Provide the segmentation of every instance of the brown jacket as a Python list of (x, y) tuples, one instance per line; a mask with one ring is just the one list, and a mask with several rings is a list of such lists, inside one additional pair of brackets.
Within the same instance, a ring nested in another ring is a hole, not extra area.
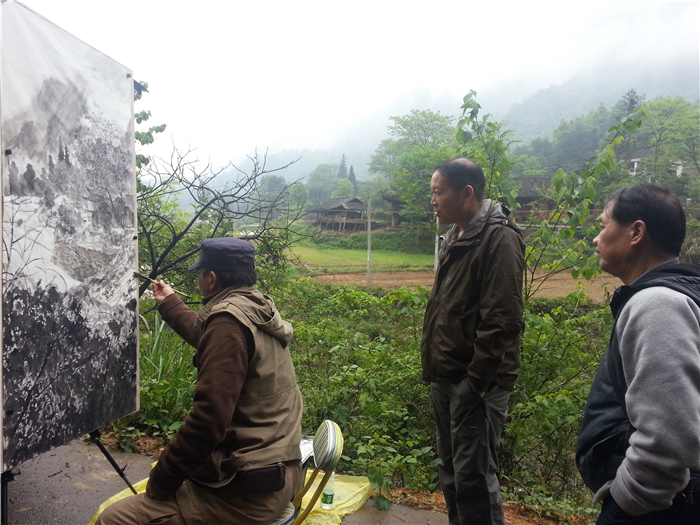
[(439, 267), (426, 310), (421, 348), (423, 379), (433, 382), (457, 382), (468, 376), (476, 391), (486, 391), (494, 382), (505, 389), (513, 389), (520, 369), (520, 336), (523, 320), (522, 289), (525, 247), (520, 232), (501, 206), (486, 199), (484, 204), (461, 237), (457, 238), (456, 225), (449, 231), (440, 252)]
[(292, 332), (291, 325), (281, 319), (271, 300), (252, 288), (227, 288), (208, 301), (197, 315), (174, 295), (168, 296), (158, 308), (164, 320), (189, 343), (196, 347), (195, 363), (198, 369), (193, 408), (151, 472), (150, 482), (155, 492), (164, 497), (172, 496), (186, 478), (214, 487), (219, 487), (229, 482), (237, 471), (255, 468), (275, 463), (300, 459), (302, 401), (288, 347)]

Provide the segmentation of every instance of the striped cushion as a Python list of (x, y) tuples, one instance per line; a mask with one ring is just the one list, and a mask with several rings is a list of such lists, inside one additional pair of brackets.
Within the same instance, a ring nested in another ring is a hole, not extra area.
[(295, 509), (294, 505), (290, 501), (285, 509), (281, 515), (274, 521), (273, 521), (271, 525), (287, 525), (292, 523), (295, 517)]
[(334, 422), (326, 419), (320, 426), (313, 440), (314, 460), (316, 467), (325, 472), (334, 471), (341, 456), (344, 444), (344, 440), (339, 426)]

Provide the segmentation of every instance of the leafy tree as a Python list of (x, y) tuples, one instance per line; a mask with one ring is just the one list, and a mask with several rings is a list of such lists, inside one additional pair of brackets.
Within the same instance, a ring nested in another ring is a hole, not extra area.
[(476, 100), (476, 92), (472, 90), (463, 98), (462, 115), (457, 124), (457, 128), (454, 134), (454, 143), (461, 155), (471, 158), (482, 167), (486, 180), (485, 197), (499, 199), (508, 193), (511, 206), (515, 206), (514, 195), (510, 193), (514, 188), (508, 176), (512, 161), (509, 149), (515, 142), (512, 138), (512, 131), (506, 128), (506, 122), (495, 122), (491, 121), (492, 114), (486, 114), (479, 120), (479, 111), (481, 107)]
[[(555, 160), (555, 149), (549, 137), (536, 137), (528, 144), (518, 144), (512, 148), (513, 157), (512, 176), (517, 178), (524, 177), (552, 176), (556, 171), (558, 166)], [(531, 159), (526, 162), (525, 158)]]
[(553, 143), (556, 153), (555, 158), (557, 165), (566, 170), (575, 170), (581, 167), (595, 155), (602, 135), (595, 129), (583, 118), (579, 118), (571, 122), (562, 121), (553, 134)]
[[(635, 138), (639, 147), (648, 155), (642, 160), (638, 175), (643, 180), (666, 186), (677, 194), (683, 196), (687, 194), (685, 187), (688, 183), (690, 174), (699, 175), (698, 167), (700, 159), (697, 154), (700, 144), (700, 127), (699, 110), (682, 98), (660, 97), (646, 104), (647, 112), (649, 116), (649, 124)], [(681, 165), (683, 169), (683, 176), (679, 177), (676, 170)]]
[(349, 198), (353, 197), (354, 191), (354, 186), (349, 180), (345, 179), (340, 179), (337, 184), (337, 189), (331, 194), (331, 198)]
[(513, 155), (512, 157), (510, 173), (515, 178), (522, 178), (533, 177), (531, 178), (544, 177), (547, 175), (547, 168), (542, 166), (538, 158), (533, 156), (523, 155)]
[(395, 123), (387, 129), (392, 137), (381, 142), (370, 159), (369, 172), (379, 174), (388, 181), (390, 191), (385, 197), (399, 199), (405, 204), (401, 215), (411, 221), (424, 220), (432, 216), (430, 204), (430, 181), (435, 165), (442, 161), (455, 156), (456, 151), (451, 145), (453, 130), (451, 117), (441, 115), (439, 112), (412, 110), (409, 115), (390, 118)]
[(285, 179), (278, 175), (269, 174), (264, 176), (260, 179), (258, 190), (261, 203), (261, 211), (264, 210), (270, 213), (270, 216), (279, 219), (283, 216), (284, 212), (285, 203), (288, 203), (289, 193), (289, 187)]
[(291, 206), (296, 209), (300, 208), (307, 204), (309, 200), (310, 194), (307, 186), (301, 182), (297, 182), (290, 187), (289, 194), (289, 201)]
[(645, 99), (645, 95), (640, 95), (633, 89), (629, 89), (614, 106), (613, 111), (617, 120), (621, 120), (632, 113), (643, 105)]
[[(538, 290), (546, 280), (559, 271), (570, 270), (575, 278), (582, 274), (588, 280), (599, 271), (596, 255), (588, 250), (588, 242), (592, 237), (595, 227), (585, 227), (595, 193), (593, 182), (617, 167), (613, 149), (623, 141), (622, 132), (633, 133), (641, 126), (642, 121), (648, 118), (644, 109), (635, 112), (619, 125), (611, 128), (611, 142), (603, 148), (590, 168), (579, 173), (567, 173), (560, 168), (552, 179), (552, 186), (547, 197), (554, 205), (547, 219), (528, 225), (536, 230), (530, 235), (526, 256), (527, 271), (524, 296), (528, 298)], [(479, 118), (480, 105), (476, 102), (474, 90), (464, 97), (463, 114), (457, 125), (455, 140), (463, 154), (478, 161), (482, 156), (487, 160), (480, 162), (487, 178), (486, 196), (499, 199), (504, 197), (512, 208), (516, 206), (517, 188), (513, 189), (506, 194), (502, 191), (499, 167), (510, 168), (511, 160), (506, 152), (512, 143), (508, 130), (504, 130), (504, 125), (489, 122), (489, 115)], [(569, 241), (566, 246), (556, 249), (561, 241)], [(489, 146), (489, 151), (483, 151), (485, 143)], [(585, 233), (582, 237), (579, 229), (583, 229)], [(544, 274), (539, 273), (544, 268)]]
[[(641, 107), (644, 102), (645, 95), (640, 95), (633, 89), (629, 89), (613, 107), (611, 111), (614, 117), (615, 122), (619, 122)], [(622, 132), (623, 141), (616, 149), (617, 156), (623, 160), (627, 160), (634, 157), (637, 149), (639, 149), (638, 143), (640, 137)]]
[(269, 174), (262, 177), (260, 183), (260, 194), (269, 198), (276, 198), (287, 191), (287, 184), (284, 178), (278, 175)]
[(330, 198), (331, 193), (337, 188), (337, 173), (340, 166), (333, 164), (321, 164), (314, 169), (309, 175), (307, 186), (312, 204), (318, 204)]
[[(285, 191), (270, 199), (262, 199), (257, 187), (266, 175), (285, 169), (292, 163), (273, 169), (266, 168), (266, 157), (251, 157), (253, 168), (249, 174), (237, 169), (237, 176), (224, 180), (223, 169), (215, 170), (209, 165), (193, 158), (191, 151), (181, 152), (175, 148), (169, 161), (158, 159), (143, 167), (138, 189), (139, 256), (141, 271), (152, 279), (165, 275), (177, 286), (191, 287), (191, 276), (181, 274), (190, 260), (199, 250), (199, 243), (203, 238), (234, 234), (236, 224), (251, 220), (255, 225), (254, 233), (247, 237), (264, 243), (268, 235), (279, 230), (286, 230), (299, 216), (299, 212), (282, 223), (276, 222), (286, 209)], [(192, 203), (190, 212), (183, 210), (179, 204), (184, 194)], [(141, 295), (149, 285), (145, 281), (140, 288)]]

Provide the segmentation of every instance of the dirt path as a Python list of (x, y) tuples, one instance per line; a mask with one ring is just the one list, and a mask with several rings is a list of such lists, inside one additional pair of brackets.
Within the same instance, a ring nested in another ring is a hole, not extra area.
[[(372, 274), (372, 285), (388, 289), (403, 286), (411, 287), (417, 285), (432, 287), (435, 273), (431, 271), (379, 271)], [(551, 277), (542, 283), (537, 280), (532, 288), (538, 288), (534, 296), (545, 297), (562, 297), (577, 290), (577, 280), (572, 278), (569, 272), (562, 272)], [(607, 274), (603, 274), (590, 281), (584, 281), (581, 288), (592, 301), (602, 302), (607, 300), (606, 293), (612, 294), (617, 286), (623, 284), (617, 279)], [(344, 273), (316, 275), (314, 278), (320, 281), (336, 284), (350, 284), (367, 285), (366, 272), (350, 272)], [(535, 274), (535, 279), (541, 278), (541, 274)]]

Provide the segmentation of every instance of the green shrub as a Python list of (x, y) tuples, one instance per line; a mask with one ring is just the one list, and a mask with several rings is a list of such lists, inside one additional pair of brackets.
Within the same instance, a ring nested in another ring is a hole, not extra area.
[(377, 469), (398, 485), (419, 488), (434, 487), (436, 475), (436, 461), (432, 416), (427, 386), (421, 379), (419, 350), (422, 319), (428, 293), (425, 288), (400, 288), (389, 293), (361, 291), (350, 287), (327, 287), (305, 280), (298, 283), (297, 291), (280, 300), (284, 316), (294, 321), (295, 333), (291, 347), (305, 404), (304, 431), (311, 433), (323, 419), (332, 419), (342, 427), (346, 444), (340, 468), (343, 472), (366, 475), (371, 469)]
[[(404, 253), (425, 254), (434, 254), (434, 234), (424, 229), (402, 229), (395, 231), (376, 230), (372, 232), (372, 249), (379, 251), (391, 251)], [(349, 234), (345, 233), (323, 231), (314, 233), (313, 237), (305, 240), (300, 244), (311, 246), (320, 246), (324, 248), (362, 250), (367, 249), (367, 232)]]
[(534, 499), (553, 497), (558, 501), (581, 508), (590, 507), (590, 495), (583, 485), (574, 462), (574, 455), (579, 427), (591, 382), (606, 344), (610, 320), (608, 308), (589, 307), (579, 310), (575, 303), (549, 309), (551, 300), (536, 300), (532, 306), (549, 306), (545, 313), (536, 313), (528, 309), (525, 315), (525, 329), (522, 342), (522, 370), (510, 402), (509, 417), (503, 437), (500, 455), (502, 482), (511, 494)]
[[(431, 491), (437, 487), (437, 460), (434, 423), (428, 385), (422, 380), (420, 354), (422, 323), (429, 290), (420, 287), (391, 290), (361, 290), (351, 286), (338, 287), (305, 278), (281, 281), (274, 297), (283, 317), (293, 323), (295, 333), (290, 346), (304, 400), (303, 433), (312, 435), (323, 419), (332, 419), (340, 425), (346, 440), (339, 470), (350, 474), (380, 477), (395, 485)], [(521, 500), (545, 513), (586, 515), (590, 513), (590, 495), (580, 481), (574, 461), (577, 434), (590, 383), (604, 349), (611, 322), (608, 308), (582, 303), (580, 293), (564, 299), (531, 299), (526, 305), (522, 371), (513, 393), (500, 453), (503, 491), (506, 497)], [(142, 318), (141, 350), (142, 410), (113, 426), (125, 449), (143, 434), (171, 437), (191, 407), (196, 370), (191, 365), (192, 350), (152, 312)]]

